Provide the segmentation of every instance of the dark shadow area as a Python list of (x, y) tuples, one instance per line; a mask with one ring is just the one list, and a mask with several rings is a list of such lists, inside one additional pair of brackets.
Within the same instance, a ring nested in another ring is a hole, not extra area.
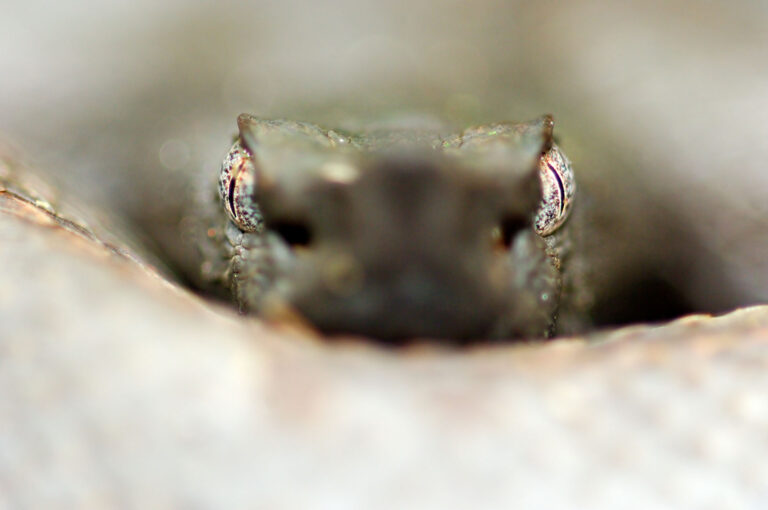
[(686, 298), (681, 290), (659, 276), (651, 275), (630, 280), (627, 284), (599, 300), (594, 309), (593, 318), (597, 326), (617, 326), (635, 323), (650, 323), (671, 320), (697, 311), (694, 307)]

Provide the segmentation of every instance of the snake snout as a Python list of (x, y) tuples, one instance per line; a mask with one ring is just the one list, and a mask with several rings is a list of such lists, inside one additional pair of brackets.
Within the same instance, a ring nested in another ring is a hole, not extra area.
[[(512, 271), (505, 262), (515, 237), (522, 229), (532, 232), (530, 216), (519, 214), (512, 219), (497, 206), (503, 201), (499, 196), (480, 201), (460, 172), (428, 164), (399, 162), (388, 167), (381, 166), (364, 173), (353, 185), (328, 187), (329, 196), (314, 190), (311, 203), (305, 209), (313, 210), (311, 244), (297, 256), (296, 267), (284, 275), (292, 281), (286, 300), (317, 327), (327, 333), (349, 333), (394, 340), (418, 337), (466, 339), (486, 338), (514, 296), (511, 289)], [(500, 188), (487, 193), (504, 193)], [(500, 238), (494, 238), (494, 231), (500, 232)], [(527, 198), (525, 204), (536, 202)]]

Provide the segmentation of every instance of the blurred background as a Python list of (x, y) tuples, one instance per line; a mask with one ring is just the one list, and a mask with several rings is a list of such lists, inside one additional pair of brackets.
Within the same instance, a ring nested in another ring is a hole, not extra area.
[[(654, 270), (653, 284), (672, 289), (685, 309), (715, 311), (768, 299), (768, 64), (768, 4), (757, 0), (612, 2), (596, 0), (520, 2), (495, 0), (279, 1), (179, 1), (50, 2), (3, 0), (0, 19), (0, 138), (12, 143), (60, 189), (119, 217), (171, 266), (183, 274), (190, 261), (177, 231), (191, 185), (203, 179), (212, 180), (236, 130), (235, 119), (241, 111), (346, 126), (402, 114), (441, 116), (457, 124), (528, 119), (549, 111), (556, 116), (556, 134), (574, 163), (582, 188), (599, 213), (589, 225), (599, 232), (605, 274), (621, 273), (633, 281)], [(640, 299), (657, 299), (653, 291)]]

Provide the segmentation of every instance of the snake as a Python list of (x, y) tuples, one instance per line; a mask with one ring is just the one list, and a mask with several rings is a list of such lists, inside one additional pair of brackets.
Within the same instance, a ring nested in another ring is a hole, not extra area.
[(554, 118), (549, 114), (530, 121), (487, 123), (452, 132), (449, 126), (427, 128), (405, 125), (374, 126), (357, 132), (325, 128), (306, 122), (266, 119), (243, 113), (238, 118), (239, 133), (222, 163), (215, 192), (207, 194), (214, 211), (207, 222), (201, 222), (196, 239), (205, 258), (201, 268), (205, 280), (226, 288), (241, 311), (269, 317), (290, 311), (324, 334), (358, 334), (395, 342), (415, 338), (437, 338), (461, 342), (480, 339), (547, 338), (558, 335), (558, 316), (573, 313), (573, 293), (565, 272), (574, 244), (569, 232), (576, 188), (572, 163), (554, 140)]

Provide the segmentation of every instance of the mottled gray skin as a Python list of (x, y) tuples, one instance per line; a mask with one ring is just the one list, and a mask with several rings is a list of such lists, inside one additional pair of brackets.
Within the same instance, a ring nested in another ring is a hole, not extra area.
[(211, 285), (229, 288), (242, 311), (271, 316), (291, 310), (325, 333), (352, 333), (396, 341), (417, 337), (456, 340), (550, 337), (557, 332), (558, 312), (565, 313), (569, 330), (575, 325), (569, 280), (561, 277), (572, 245), (568, 223), (548, 237), (537, 236), (531, 223), (541, 199), (537, 160), (552, 144), (553, 120), (548, 116), (526, 123), (501, 123), (470, 128), (457, 135), (448, 130), (386, 129), (352, 135), (292, 121), (267, 121), (244, 115), (239, 117), (240, 143), (252, 154), (257, 176), (253, 194), (254, 232), (243, 232), (225, 214), (225, 206), (211, 187), (207, 194), (197, 238), (205, 261), (202, 265), (203, 279)]

